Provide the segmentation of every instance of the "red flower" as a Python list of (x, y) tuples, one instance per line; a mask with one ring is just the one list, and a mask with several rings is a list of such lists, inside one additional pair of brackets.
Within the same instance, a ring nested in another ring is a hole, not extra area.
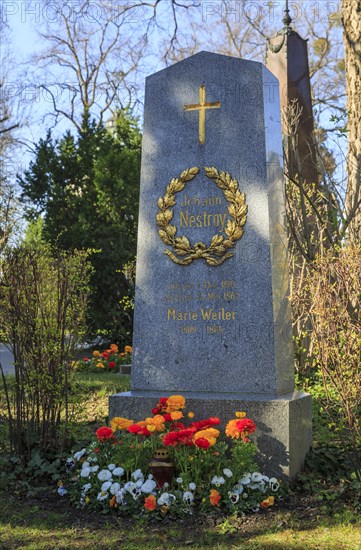
[(99, 441), (107, 441), (113, 439), (114, 439), (114, 434), (112, 429), (106, 426), (104, 426), (100, 428), (95, 432), (98, 440)]
[(171, 422), (172, 420), (171, 415), (168, 413), (166, 413), (163, 415), (166, 422)]
[(219, 506), (219, 502), (221, 498), (221, 496), (219, 492), (217, 490), (213, 489), (210, 492), (210, 497), (209, 495), (210, 501), (210, 503), (214, 506)]
[(157, 498), (153, 495), (149, 495), (145, 500), (144, 502), (144, 506), (147, 510), (151, 511), (155, 510), (157, 504), (156, 499)]
[(170, 432), (165, 435), (162, 443), (166, 446), (174, 446), (178, 444), (181, 445), (194, 446), (193, 438), (194, 434), (194, 430), (190, 429), (184, 429), (174, 432)]
[(216, 417), (211, 417), (209, 418), (204, 420), (192, 422), (189, 427), (195, 429), (195, 431), (199, 431), (202, 430), (207, 429), (216, 425), (220, 424), (220, 419)]
[(109, 357), (109, 353), (105, 351), (101, 353), (101, 355), (104, 359), (108, 359)]
[(171, 430), (181, 430), (186, 429), (186, 425), (182, 423), (178, 422), (173, 422), (170, 427)]
[(167, 407), (167, 402), (168, 398), (166, 397), (162, 397), (164, 398), (160, 398), (156, 406), (159, 412), (158, 414), (165, 411)]
[(87, 358), (83, 358), (83, 361), (87, 362), (88, 360), (89, 362), (89, 358), (85, 357)]
[(241, 432), (244, 432), (245, 435), (253, 434), (256, 430), (256, 425), (251, 419), (245, 418), (237, 421), (236, 424), (237, 429)]
[(93, 452), (97, 454), (100, 452), (100, 448), (98, 447), (96, 448), (95, 448)]
[(108, 363), (108, 367), (111, 369), (113, 369), (116, 365), (116, 363), (112, 361)]
[(150, 436), (150, 433), (148, 429), (144, 426), (138, 424), (134, 424), (130, 426), (127, 429), (128, 432), (138, 435)]
[(151, 410), (152, 414), (156, 415), (160, 414), (161, 411), (156, 407)]
[(198, 438), (195, 442), (196, 446), (197, 446), (203, 449), (206, 449), (210, 447), (210, 442), (205, 438)]

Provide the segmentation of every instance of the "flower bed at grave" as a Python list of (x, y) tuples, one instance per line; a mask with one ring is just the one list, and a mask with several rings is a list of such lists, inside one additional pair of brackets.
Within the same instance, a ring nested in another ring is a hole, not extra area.
[[(110, 426), (103, 426), (96, 431), (94, 441), (68, 459), (66, 465), (69, 480), (59, 483), (58, 492), (62, 496), (69, 493), (72, 500), (80, 506), (103, 511), (114, 511), (123, 515), (152, 516), (161, 518), (167, 515), (177, 516), (191, 514), (196, 510), (202, 513), (213, 511), (230, 514), (240, 514), (267, 508), (273, 505), (280, 494), (280, 482), (257, 471), (254, 460), (257, 450), (250, 437), (256, 429), (255, 423), (242, 412), (236, 412), (235, 417), (228, 422), (224, 434), (219, 431), (220, 418), (214, 417), (196, 421), (192, 412), (188, 413), (186, 422), (184, 412), (185, 398), (174, 395), (167, 398), (161, 398), (149, 417), (142, 421), (134, 422), (129, 419), (116, 417), (111, 420)], [(151, 459), (158, 455), (164, 457), (160, 460), (169, 474), (169, 469), (174, 463), (174, 477), (165, 483), (157, 468), (150, 474)]]
[(76, 362), (75, 369), (81, 372), (119, 372), (120, 367), (123, 365), (130, 365), (132, 362), (132, 346), (125, 346), (124, 351), (119, 353), (119, 347), (115, 344), (111, 344), (110, 347), (102, 352), (94, 350), (91, 358), (86, 357)]

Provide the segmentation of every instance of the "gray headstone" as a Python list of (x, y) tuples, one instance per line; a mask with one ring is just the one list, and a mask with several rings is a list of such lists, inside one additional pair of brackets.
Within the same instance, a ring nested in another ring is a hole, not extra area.
[[(310, 396), (294, 393), (290, 306), (288, 298), (288, 267), (286, 255), (285, 214), (278, 81), (262, 64), (206, 52), (202, 52), (147, 78), (145, 104), (134, 326), (131, 392), (110, 397), (110, 416), (138, 411), (139, 418), (148, 413), (148, 407), (156, 397), (182, 392), (202, 414), (229, 414), (229, 404), (247, 409), (263, 427), (258, 435), (272, 438), (283, 450), (274, 459), (274, 445), (272, 471), (292, 476), (301, 465), (310, 440)], [(302, 449), (292, 461), (288, 456), (289, 450), (295, 446), (290, 431), (295, 410), (301, 410), (305, 421)], [(277, 407), (282, 407), (283, 422), (277, 428), (265, 423), (267, 418), (277, 418)], [(264, 461), (268, 461), (267, 452), (262, 452)]]

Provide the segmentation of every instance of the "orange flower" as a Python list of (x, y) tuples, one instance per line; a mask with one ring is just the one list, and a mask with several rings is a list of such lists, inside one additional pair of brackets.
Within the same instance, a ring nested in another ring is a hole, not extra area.
[(226, 427), (226, 435), (234, 439), (241, 439), (244, 441), (248, 441), (248, 435), (253, 433), (256, 429), (256, 425), (251, 419), (245, 418), (241, 419), (237, 418), (229, 421)]
[(94, 350), (93, 352), (93, 356), (95, 357), (99, 357), (100, 356), (100, 352), (98, 350)]
[(217, 442), (217, 438), (218, 438), (220, 434), (219, 430), (218, 430), (214, 428), (210, 428), (196, 432), (194, 436), (194, 440), (196, 441), (201, 438), (204, 439), (208, 440), (210, 444), (210, 446), (214, 446)]
[(150, 495), (145, 499), (144, 506), (147, 510), (151, 511), (155, 510), (156, 506), (156, 498), (154, 495)]
[(111, 427), (114, 431), (119, 430), (125, 430), (130, 426), (133, 424), (133, 420), (131, 420), (121, 417), (114, 417), (111, 421), (110, 423)]
[(194, 418), (195, 414), (194, 412), (190, 411), (189, 411), (187, 416), (191, 419)]
[(132, 353), (132, 346), (127, 345), (124, 349), (125, 353)]
[(173, 411), (170, 413), (172, 420), (176, 420), (176, 421), (181, 419), (182, 417), (183, 419), (183, 413), (180, 411)]
[(119, 348), (118, 347), (116, 344), (111, 344), (110, 349), (112, 353), (117, 353)]
[(264, 508), (268, 508), (268, 507), (273, 505), (274, 504), (275, 498), (273, 496), (269, 496), (268, 498), (263, 500), (260, 504), (261, 507)]
[(166, 403), (167, 405), (166, 412), (169, 413), (176, 411), (185, 407), (185, 399), (183, 396), (179, 395), (173, 395), (168, 398)]
[(217, 490), (213, 489), (212, 489), (209, 496), (210, 502), (212, 505), (213, 506), (219, 506), (219, 502), (221, 498), (221, 496), (219, 492)]
[(100, 362), (99, 361), (96, 365), (97, 368), (105, 368), (104, 364)]
[(115, 494), (110, 500), (109, 502), (109, 506), (112, 508), (113, 507), (117, 507), (116, 498)]
[(157, 416), (146, 418), (145, 422), (146, 426), (146, 427), (150, 432), (159, 431), (163, 431), (165, 427), (165, 420), (163, 416), (161, 415), (155, 415)]

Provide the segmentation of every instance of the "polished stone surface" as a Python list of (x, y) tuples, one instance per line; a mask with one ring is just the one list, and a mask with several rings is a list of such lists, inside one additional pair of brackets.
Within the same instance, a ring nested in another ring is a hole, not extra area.
[[(220, 415), (225, 422), (237, 410), (245, 409), (258, 425), (258, 441), (262, 465), (269, 461), (273, 472), (292, 477), (301, 467), (310, 444), (311, 430), (310, 396), (293, 394), (294, 386), (288, 271), (286, 252), (285, 211), (278, 81), (262, 64), (206, 52), (202, 52), (147, 78), (145, 104), (137, 262), (131, 392), (110, 397), (110, 417), (117, 415), (139, 419), (149, 414), (156, 397), (182, 393), (199, 416)], [(243, 236), (233, 247), (234, 256), (216, 266), (208, 265), (204, 259), (196, 259), (189, 265), (177, 265), (164, 252), (175, 250), (160, 239), (156, 220), (159, 197), (166, 197), (166, 186), (186, 169), (196, 166), (200, 171), (182, 190), (174, 194), (175, 204), (171, 205), (171, 223), (176, 229), (176, 237), (187, 237), (193, 247), (200, 242), (209, 247), (213, 237), (225, 234), (231, 201), (205, 173), (204, 167), (213, 167), (228, 173), (239, 182), (240, 191), (246, 194), (248, 212)], [(199, 143), (199, 110), (184, 110), (201, 102), (200, 87), (205, 87), (205, 102), (217, 104), (205, 111), (205, 143)]]
[[(282, 152), (277, 81), (261, 64), (206, 52), (202, 52), (148, 78), (146, 88), (137, 266), (137, 278), (133, 346), (132, 390), (194, 391), (233, 392), (276, 395), (293, 390), (293, 377), (287, 265), (285, 261), (284, 206), (282, 174)], [(198, 241), (209, 244), (214, 234), (222, 234), (222, 220), (228, 220), (227, 202), (221, 190), (204, 173), (204, 166), (212, 166), (229, 173), (238, 180), (240, 188), (246, 195), (248, 214), (243, 237), (235, 244), (234, 257), (215, 267), (207, 265), (204, 260), (197, 260), (188, 266), (176, 265), (163, 252), (168, 248), (159, 237), (156, 219), (158, 198), (164, 196), (167, 184), (184, 170), (194, 166), (199, 167), (200, 172), (177, 196), (172, 223), (177, 227), (177, 236), (186, 236), (193, 244)], [(205, 127), (206, 135), (205, 144), (198, 143), (198, 112), (184, 111), (184, 106), (199, 103), (199, 85), (206, 85), (206, 102), (221, 102), (221, 107), (207, 110)], [(201, 223), (209, 220), (210, 226), (189, 227), (192, 214)]]

